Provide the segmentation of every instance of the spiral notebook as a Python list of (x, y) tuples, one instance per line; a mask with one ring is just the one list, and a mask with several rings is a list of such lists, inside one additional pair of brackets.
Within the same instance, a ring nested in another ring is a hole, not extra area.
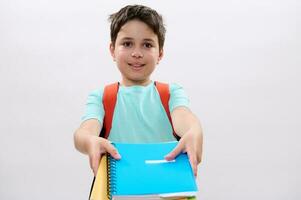
[(107, 166), (108, 198), (116, 200), (123, 199), (156, 199), (169, 198), (173, 199), (178, 198), (192, 197), (196, 196), (197, 190), (196, 181), (189, 162), (187, 154), (181, 153), (174, 161), (167, 161), (163, 158), (177, 145), (177, 142), (170, 142), (166, 143), (144, 144), (129, 144), (113, 143), (123, 158), (119, 160), (116, 160), (109, 156), (107, 158)]

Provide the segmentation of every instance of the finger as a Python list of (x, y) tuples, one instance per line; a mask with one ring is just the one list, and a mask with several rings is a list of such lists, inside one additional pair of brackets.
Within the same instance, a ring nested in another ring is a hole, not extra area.
[(175, 159), (177, 155), (178, 155), (182, 152), (184, 151), (184, 146), (180, 141), (177, 146), (168, 154), (165, 156), (165, 159), (169, 161)]
[(197, 177), (197, 165), (198, 163), (197, 158), (194, 152), (195, 151), (189, 150), (187, 152), (189, 160), (191, 166), (195, 177)]
[(101, 156), (101, 154), (99, 153), (95, 153), (89, 156), (89, 158), (90, 166), (94, 174), (94, 176), (96, 176), (100, 160)]
[(118, 160), (121, 159), (121, 156), (116, 148), (108, 141), (107, 140), (104, 144), (104, 147), (105, 149), (113, 158)]
[(197, 147), (194, 147), (198, 150), (197, 153), (197, 162), (199, 165), (202, 161), (202, 147), (195, 146)]
[(197, 159), (197, 163), (200, 164), (202, 161), (202, 156), (198, 155)]

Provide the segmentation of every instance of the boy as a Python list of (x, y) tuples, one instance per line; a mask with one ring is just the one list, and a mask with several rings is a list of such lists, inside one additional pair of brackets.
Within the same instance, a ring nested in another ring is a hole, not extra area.
[(105, 113), (103, 105), (103, 89), (92, 92), (89, 96), (87, 102), (86, 113), (80, 126), (76, 131), (74, 135), (74, 141), (76, 149), (89, 156), (90, 167), (91, 167), (95, 176), (96, 174), (101, 155), (107, 152), (116, 159), (121, 159), (121, 156), (111, 143), (111, 142), (142, 143), (172, 141), (177, 139), (173, 134), (172, 124), (177, 136), (181, 137), (176, 148), (165, 157), (166, 160), (173, 160), (180, 152), (187, 152), (195, 176), (197, 176), (197, 165), (201, 162), (202, 152), (202, 132), (200, 124), (197, 118), (188, 108), (188, 100), (182, 88), (174, 83), (169, 85), (170, 98), (169, 104), (172, 126), (163, 107), (158, 92), (154, 83), (150, 77), (156, 66), (163, 57), (163, 50), (165, 35), (165, 29), (162, 18), (156, 11), (148, 7), (140, 5), (130, 5), (123, 8), (116, 13), (110, 16), (111, 24), (111, 35), (110, 52), (122, 76), (117, 95), (117, 99), (112, 122), (112, 127), (108, 139), (106, 139), (98, 136), (103, 126), (103, 120)]

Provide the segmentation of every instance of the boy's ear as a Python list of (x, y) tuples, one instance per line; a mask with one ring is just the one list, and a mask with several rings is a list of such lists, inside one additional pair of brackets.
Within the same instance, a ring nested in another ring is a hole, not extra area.
[(114, 46), (111, 42), (110, 44), (110, 48), (109, 46), (111, 55), (112, 56), (114, 61), (115, 61), (115, 54), (114, 50), (115, 50)]
[(162, 48), (160, 51), (159, 49), (159, 54), (157, 64), (159, 64), (160, 60), (163, 58), (164, 52)]

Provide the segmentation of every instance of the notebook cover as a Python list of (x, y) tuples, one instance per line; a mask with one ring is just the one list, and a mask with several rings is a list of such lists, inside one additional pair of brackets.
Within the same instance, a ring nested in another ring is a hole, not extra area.
[[(164, 156), (168, 154), (177, 144), (177, 142), (171, 142), (167, 143), (143, 144), (128, 144), (114, 143), (115, 147), (117, 148), (122, 157), (119, 161), (112, 158), (114, 164), (111, 170), (115, 170), (114, 175), (114, 184), (111, 188), (111, 195), (139, 195), (160, 194), (186, 192), (197, 192), (197, 186), (188, 158), (187, 154), (182, 153), (176, 158), (174, 162), (164, 162)], [(158, 163), (155, 161), (163, 161)]]

